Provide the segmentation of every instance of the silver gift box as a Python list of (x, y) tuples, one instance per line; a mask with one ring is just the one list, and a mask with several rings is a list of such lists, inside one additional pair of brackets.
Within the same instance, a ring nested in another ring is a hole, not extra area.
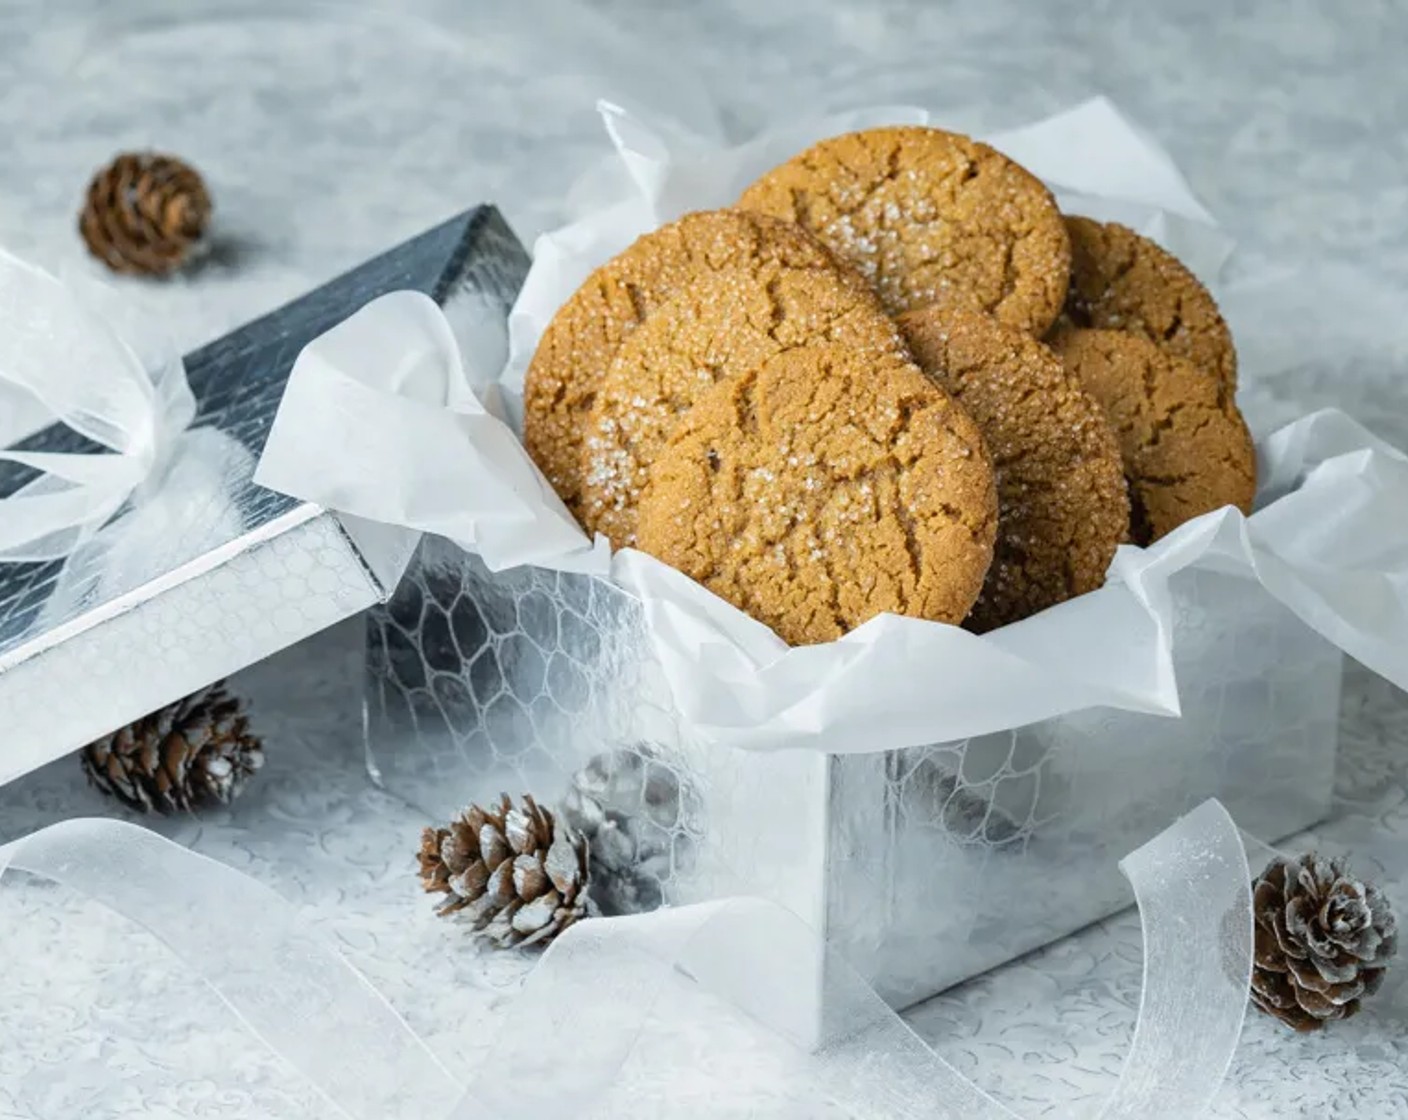
[(688, 902), (741, 893), (769, 896), (810, 923), (895, 1006), (906, 1006), (1121, 909), (1133, 901), (1116, 861), (1208, 797), (1220, 797), (1244, 829), (1278, 839), (1322, 819), (1330, 806), (1343, 656), (1251, 580), (1191, 568), (1174, 577), (1176, 669), (1182, 706), (1180, 719), (1096, 709), (969, 740), (874, 753), (827, 755), (798, 749), (754, 754), (699, 741), (684, 731), (652, 657), (638, 602), (605, 580), (536, 569), (493, 573), (449, 542), (427, 537), (392, 600), (369, 613), (365, 724), (373, 775), (435, 820), (497, 792), (595, 798), (613, 829), (609, 849), (627, 837), (637, 866), (598, 876), (608, 900)]
[[(251, 479), (296, 356), (307, 343), (380, 294), (413, 288), (435, 297), (455, 326), (469, 333), (481, 329), (486, 317), (501, 323), (528, 267), (527, 255), (496, 211), (476, 207), (186, 357), (187, 374), (199, 408), (193, 426), (201, 452), (189, 474), (166, 481), (188, 492), (159, 496), (155, 504), (119, 512), (119, 518), (146, 519), (139, 546), (86, 551), (61, 564), (0, 563), (0, 785), (242, 667), (251, 664), (384, 599), (399, 579), (418, 537), (407, 531), (363, 523), (257, 487)], [(27, 450), (80, 452), (88, 449), (71, 430), (51, 427), (20, 444)], [(31, 478), (19, 469), (0, 463), (0, 494), (8, 494)], [(162, 514), (160, 500), (171, 496), (179, 518)]]

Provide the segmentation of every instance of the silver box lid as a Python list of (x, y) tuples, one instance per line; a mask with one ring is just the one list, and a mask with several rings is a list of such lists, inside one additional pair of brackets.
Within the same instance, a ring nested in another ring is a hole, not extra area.
[[(307, 343), (377, 296), (399, 289), (423, 290), (443, 307), (458, 331), (481, 329), (487, 314), (504, 319), (527, 270), (528, 255), (495, 209), (483, 205), (451, 219), (185, 357), (187, 372), (199, 408), (192, 427), (207, 429), (216, 446), (208, 492), (156, 529), (162, 547), (98, 562), (88, 555), (48, 564), (0, 564), (0, 785), (236, 670), (262, 659), (389, 596), (415, 545), (415, 534), (334, 514), (254, 485), (252, 471), (266, 440), (294, 360)], [(84, 440), (68, 429), (55, 425), (22, 442), (28, 450), (83, 451)], [(30, 475), (0, 463), (0, 494), (12, 492)]]

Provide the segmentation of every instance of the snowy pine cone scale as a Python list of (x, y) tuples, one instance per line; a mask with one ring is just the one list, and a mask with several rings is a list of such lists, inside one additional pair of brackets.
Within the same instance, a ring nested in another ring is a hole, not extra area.
[(586, 839), (526, 795), (517, 806), (504, 794), (498, 805), (487, 810), (473, 804), (443, 828), (425, 828), (418, 857), (423, 890), (448, 896), (436, 909), (443, 916), (464, 912), (476, 934), (499, 948), (544, 944), (593, 910), (588, 898), (589, 851)]

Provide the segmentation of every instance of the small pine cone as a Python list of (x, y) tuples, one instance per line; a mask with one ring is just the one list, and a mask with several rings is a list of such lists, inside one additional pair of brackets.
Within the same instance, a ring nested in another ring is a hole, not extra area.
[(240, 700), (227, 693), (223, 682), (217, 682), (84, 747), (81, 765), (91, 784), (136, 810), (164, 813), (190, 810), (206, 802), (229, 803), (263, 762), (262, 743), (250, 731)]
[(465, 910), (476, 934), (500, 948), (546, 944), (579, 919), (594, 913), (588, 898), (589, 856), (587, 840), (526, 795), (516, 808), (505, 793), (497, 807), (489, 810), (471, 805), (445, 828), (425, 828), (418, 857), (423, 890), (450, 896), (436, 910), (442, 916)]
[(640, 743), (594, 755), (574, 776), (561, 808), (565, 819), (590, 842), (593, 898), (607, 914), (628, 914), (654, 910), (663, 904), (668, 883), (691, 866), (703, 808), (693, 786), (661, 758), (659, 751), (649, 744)]
[(95, 174), (89, 186), (79, 221), (80, 232), (91, 253), (115, 272), (155, 276), (167, 275), (185, 264), (204, 235), (211, 215), (212, 203), (201, 176), (194, 168), (174, 157), (152, 153), (126, 153)]
[(1327, 1022), (1350, 1017), (1360, 1009), (1361, 999), (1377, 990), (1396, 947), (1396, 922), (1386, 899), (1377, 888), (1352, 877), (1342, 859), (1321, 859), (1312, 853), (1296, 859), (1276, 858), (1253, 884), (1254, 948), (1251, 1000), (1260, 1009), (1299, 1031), (1317, 1030)]

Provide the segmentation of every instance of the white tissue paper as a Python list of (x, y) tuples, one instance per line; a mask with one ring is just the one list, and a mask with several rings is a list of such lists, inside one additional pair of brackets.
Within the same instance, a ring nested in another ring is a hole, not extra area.
[[(510, 359), (503, 371), (469, 370), (444, 409), (398, 420), (410, 408), (381, 353), (319, 340), (303, 352), (256, 477), (260, 484), (359, 516), (435, 532), (478, 554), (492, 572), (527, 564), (608, 577), (642, 603), (654, 652), (687, 727), (718, 746), (761, 750), (802, 747), (830, 754), (881, 751), (972, 737), (1095, 707), (1174, 715), (1181, 711), (1172, 655), (1171, 576), (1195, 568), (1250, 577), (1332, 643), (1401, 685), (1408, 682), (1408, 458), (1331, 410), (1306, 417), (1261, 443), (1258, 509), (1249, 519), (1230, 507), (1197, 518), (1147, 549), (1121, 548), (1104, 588), (980, 637), (946, 624), (882, 614), (835, 642), (791, 649), (768, 628), (647, 554), (587, 540), (528, 458), (510, 427), (521, 414), (522, 374), (548, 321), (589, 272), (641, 234), (687, 211), (728, 205), (755, 176), (819, 137), (879, 123), (928, 123), (931, 114), (912, 108), (874, 108), (780, 130), (733, 149), (669, 148), (659, 132), (613, 105), (601, 105), (606, 128), (637, 189), (634, 195), (538, 239), (530, 272), (510, 315)], [(1097, 99), (1038, 124), (986, 138), (1043, 177), (1071, 210), (1118, 217), (1164, 242), (1208, 278), (1230, 247), (1166, 155), (1129, 125), (1107, 101)], [(404, 307), (382, 299), (361, 310), (345, 327), (388, 340), (405, 336)], [(344, 485), (342, 446), (365, 439), (379, 450), (374, 469)], [(470, 388), (502, 411), (504, 423), (483, 413)]]

